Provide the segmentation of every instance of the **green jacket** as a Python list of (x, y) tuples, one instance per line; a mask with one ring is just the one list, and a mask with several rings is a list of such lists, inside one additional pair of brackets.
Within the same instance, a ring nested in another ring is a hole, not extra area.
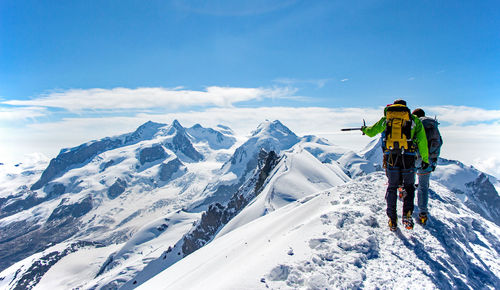
[[(417, 116), (411, 115), (412, 120), (413, 118), (414, 125), (411, 130), (411, 137), (413, 141), (418, 145), (419, 154), (424, 162), (429, 163), (428, 155), (428, 147), (427, 140), (424, 127), (422, 123)], [(368, 136), (373, 137), (382, 132), (386, 130), (386, 118), (384, 115), (378, 122), (371, 126), (362, 128), (362, 132)]]

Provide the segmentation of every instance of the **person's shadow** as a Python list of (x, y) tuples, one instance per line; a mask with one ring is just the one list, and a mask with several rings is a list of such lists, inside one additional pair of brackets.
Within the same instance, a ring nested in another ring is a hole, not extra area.
[[(429, 216), (429, 222), (422, 228), (433, 236), (441, 245), (447, 254), (448, 258), (446, 259), (441, 256), (433, 257), (426, 249), (424, 244), (418, 239), (414, 237), (409, 239), (398, 229), (396, 234), (407, 248), (414, 251), (417, 257), (429, 266), (431, 273), (424, 273), (433, 281), (435, 285), (442, 289), (481, 289), (492, 287), (495, 289), (500, 289), (500, 279), (489, 268), (489, 267), (473, 249), (471, 244), (488, 249), (500, 254), (500, 244), (497, 239), (492, 235), (483, 227), (481, 222), (471, 217), (462, 217), (455, 219), (449, 224)], [(446, 202), (435, 192), (429, 189), (429, 198)], [(477, 233), (480, 233), (488, 242), (492, 247), (489, 246), (478, 237)]]

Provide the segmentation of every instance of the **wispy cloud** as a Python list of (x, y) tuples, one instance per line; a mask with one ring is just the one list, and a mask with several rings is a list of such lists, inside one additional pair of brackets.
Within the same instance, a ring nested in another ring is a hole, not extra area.
[(482, 171), (490, 174), (497, 177), (498, 178), (500, 178), (500, 157), (496, 156), (492, 156), (494, 157), (484, 158), (477, 158), (474, 160), (474, 164), (478, 169)]
[(346, 82), (350, 80), (347, 78), (345, 78), (339, 81), (344, 82)]
[(0, 120), (5, 121), (11, 121), (29, 119), (33, 119), (39, 117), (45, 116), (48, 112), (46, 108), (36, 107), (22, 107), (18, 108), (6, 107), (0, 107)]
[(500, 121), (500, 110), (489, 110), (480, 108), (463, 106), (432, 106), (434, 107), (424, 108), (427, 113), (425, 114), (429, 116), (437, 115), (438, 119), (442, 121), (448, 122), (455, 125), (461, 125), (466, 124), (472, 122), (485, 122)]
[(3, 104), (18, 106), (34, 106), (50, 108), (60, 108), (74, 112), (80, 112), (84, 110), (129, 110), (163, 108), (175, 109), (180, 107), (203, 106), (207, 106), (230, 107), (239, 102), (255, 100), (261, 100), (267, 98), (273, 99), (291, 97), (292, 98), (297, 89), (289, 88), (247, 88), (211, 86), (202, 91), (188, 90), (180, 88), (169, 89), (157, 87), (149, 88), (138, 88), (134, 89), (126, 88), (100, 89), (102, 88), (86, 89), (73, 89), (60, 92), (54, 92), (29, 100), (12, 100), (0, 102)]

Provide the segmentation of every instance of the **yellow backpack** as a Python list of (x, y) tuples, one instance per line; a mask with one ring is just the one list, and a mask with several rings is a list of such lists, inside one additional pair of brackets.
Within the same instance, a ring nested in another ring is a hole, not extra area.
[(405, 151), (414, 151), (415, 149), (411, 137), (411, 132), (412, 124), (411, 113), (408, 107), (404, 105), (398, 104), (394, 104), (387, 107), (385, 112), (386, 120), (386, 129), (384, 133), (384, 150), (397, 150), (401, 149)]

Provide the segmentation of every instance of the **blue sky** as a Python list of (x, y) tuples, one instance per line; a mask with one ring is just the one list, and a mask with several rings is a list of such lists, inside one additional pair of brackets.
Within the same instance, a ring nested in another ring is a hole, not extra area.
[(500, 106), (500, 5), (498, 1), (237, 1), (1, 1), (0, 34), (1, 39), (0, 94), (4, 99), (20, 99), (34, 97), (55, 89), (135, 87), (185, 87), (196, 90), (207, 86), (266, 87), (281, 85), (282, 80), (294, 81), (293, 85), (301, 89), (299, 94), (314, 98), (307, 103), (290, 103), (294, 106), (312, 105), (323, 106), (374, 106), (384, 104), (395, 96), (405, 96), (426, 105), (458, 104), (491, 108)]
[[(1, 159), (39, 150), (52, 157), (60, 148), (133, 129), (148, 118), (167, 122), (176, 117), (188, 123), (197, 121), (194, 112), (209, 124), (223, 120), (237, 127), (244, 123), (220, 118), (218, 110), (228, 109), (236, 115), (248, 109), (268, 112), (266, 116), (257, 114), (252, 126), (261, 118), (286, 118), (301, 133), (311, 126), (318, 127), (317, 133), (330, 133), (339, 126), (357, 124), (363, 118), (375, 122), (381, 107), (398, 98), (406, 98), (411, 108), (422, 107), (441, 117), (445, 133), (449, 135), (449, 157), (458, 159), (471, 154), (461, 146), (465, 141), (462, 132), (486, 132), (491, 136), (484, 153), (499, 145), (500, 97), (500, 1), (304, 1), (297, 0), (211, 1), (192, 0), (148, 1), (5, 1), (0, 1), (0, 111)], [(300, 120), (284, 114), (287, 108), (302, 109), (297, 115), (309, 117), (312, 112), (324, 120), (350, 109), (358, 113), (335, 124), (299, 126)], [(492, 153), (475, 161), (469, 157), (469, 164), (491, 163), (500, 172), (500, 153)], [(329, 135), (340, 143), (352, 137), (351, 144), (364, 143), (357, 137)], [(87, 125), (94, 122), (112, 125), (97, 131)], [(79, 133), (60, 135), (69, 128)], [(458, 121), (456, 115), (465, 117)], [(327, 109), (319, 112), (315, 108)]]

